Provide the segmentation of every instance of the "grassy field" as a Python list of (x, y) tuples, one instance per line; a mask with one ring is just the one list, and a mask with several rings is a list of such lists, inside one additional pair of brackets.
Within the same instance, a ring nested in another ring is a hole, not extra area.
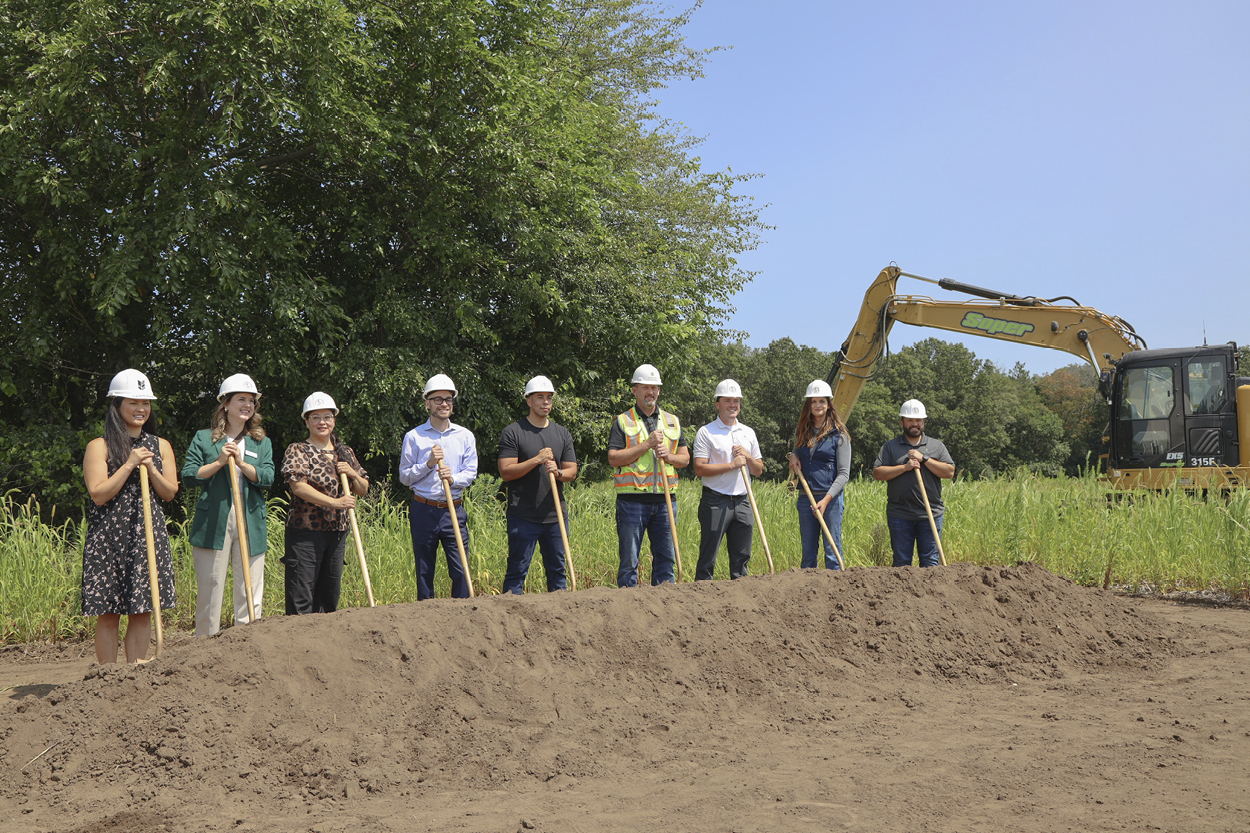
[[(984, 481), (962, 481), (946, 485), (945, 551), (950, 561), (996, 564), (1034, 561), (1081, 584), (1101, 586), (1106, 580), (1135, 589), (1220, 589), (1240, 598), (1250, 598), (1250, 490), (1206, 500), (1181, 492), (1134, 496), (1109, 508), (1106, 492), (1096, 478), (1050, 479), (1023, 474)], [(0, 642), (9, 643), (88, 636), (92, 623), (80, 615), (81, 555), (85, 524), (41, 522), (34, 506), (16, 504), (10, 495), (0, 506)], [(416, 593), (406, 508), (376, 491), (357, 510), (377, 604), (415, 601)], [(614, 586), (617, 568), (614, 499), (610, 482), (574, 489), (570, 502), (570, 539), (579, 587)], [(469, 492), (470, 564), (477, 593), (499, 593), (506, 560), (506, 529), (502, 504), (495, 499), (499, 481), (482, 476)], [(843, 536), (848, 567), (866, 567), (889, 563), (888, 535), (884, 528), (885, 484), (860, 479), (848, 485)], [(777, 571), (796, 567), (801, 559), (795, 500), (782, 483), (758, 483), (755, 491)], [(165, 628), (193, 629), (195, 585), (190, 548), (181, 529), (170, 526), (176, 570), (177, 606), (164, 615)], [(273, 613), (283, 610), (283, 506), (271, 504), (263, 611)], [(686, 579), (692, 578), (698, 549), (698, 483), (684, 482), (678, 494), (678, 530)], [(341, 607), (368, 604), (356, 556), (349, 540)], [(767, 572), (768, 564), (757, 531), (751, 565), (752, 574)], [(537, 554), (525, 589), (538, 593), (546, 586)], [(436, 591), (441, 597), (450, 593), (445, 567), (439, 567)], [(650, 559), (644, 543), (640, 581), (649, 581)], [(728, 577), (723, 546), (716, 578)], [(227, 588), (223, 625), (230, 621), (230, 592)]]

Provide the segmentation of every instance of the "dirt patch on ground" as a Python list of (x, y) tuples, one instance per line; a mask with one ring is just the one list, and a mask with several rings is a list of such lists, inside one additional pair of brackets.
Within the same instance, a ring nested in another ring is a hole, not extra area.
[[(179, 639), (146, 667), (100, 667), (64, 656), (44, 665), (15, 651), (0, 652), (0, 681), (24, 679), (0, 701), (0, 831), (161, 831), (679, 830), (684, 831), (868, 830), (1049, 831), (1064, 829), (1245, 831), (1250, 812), (1249, 612), (1138, 601), (1075, 586), (1038, 567), (992, 568), (958, 565), (943, 569), (855, 569), (843, 574), (809, 571), (732, 582), (398, 605), (301, 618), (275, 617), (207, 639)], [(84, 679), (51, 688), (52, 670)]]

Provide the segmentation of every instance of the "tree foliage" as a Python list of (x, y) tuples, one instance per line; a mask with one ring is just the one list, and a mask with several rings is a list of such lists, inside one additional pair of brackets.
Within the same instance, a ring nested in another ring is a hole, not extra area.
[(51, 422), (75, 436), (99, 420), (104, 389), (113, 372), (130, 365), (149, 372), (161, 398), (158, 413), (177, 448), (206, 420), (219, 379), (239, 370), (255, 376), (278, 440), (301, 434), (298, 405), (314, 388), (332, 393), (343, 409), (342, 431), (361, 451), (396, 454), (403, 431), (424, 419), (420, 389), (432, 373), (449, 372), (463, 388), (458, 417), (478, 433), (487, 463), (500, 428), (518, 415), (524, 379), (541, 372), (558, 381), (561, 413), (584, 449), (592, 448), (637, 362), (667, 363), (677, 379), (693, 367), (698, 347), (714, 339), (734, 293), (748, 278), (734, 256), (755, 246), (761, 223), (738, 174), (702, 171), (687, 135), (652, 115), (647, 95), (671, 77), (699, 75), (706, 54), (686, 48), (680, 32), (687, 16), (634, 0), (539, 2), (468, 0), (181, 0), (38, 1), (0, 5), (0, 266), (5, 272), (0, 387), (9, 400), (5, 430)]
[(1062, 421), (1070, 449), (1069, 457), (1064, 463), (1065, 472), (1076, 475), (1082, 467), (1089, 465), (1097, 466), (1103, 447), (1102, 438), (1108, 421), (1109, 411), (1106, 401), (1097, 389), (1097, 373), (1087, 364), (1073, 364), (1058, 369), (1037, 379), (1038, 390), (1046, 407)]
[(922, 400), (928, 414), (925, 432), (945, 442), (960, 471), (978, 477), (1026, 466), (1046, 474), (1058, 474), (1069, 453), (1061, 420), (1043, 406), (1033, 378), (1020, 363), (1009, 373), (1001, 372), (993, 363), (979, 359), (962, 345), (929, 338), (894, 353), (880, 377), (866, 384), (848, 423), (854, 442), (853, 467), (867, 471), (884, 442), (899, 433), (898, 407), (909, 398)]

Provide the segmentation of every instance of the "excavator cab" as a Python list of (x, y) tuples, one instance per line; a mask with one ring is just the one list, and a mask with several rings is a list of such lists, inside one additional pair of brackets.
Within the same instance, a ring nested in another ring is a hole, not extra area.
[(1218, 346), (1135, 351), (1126, 354), (1117, 362), (1112, 389), (1111, 462), (1112, 469), (1140, 469), (1238, 466), (1240, 459), (1236, 402), (1236, 345), (1232, 343)]

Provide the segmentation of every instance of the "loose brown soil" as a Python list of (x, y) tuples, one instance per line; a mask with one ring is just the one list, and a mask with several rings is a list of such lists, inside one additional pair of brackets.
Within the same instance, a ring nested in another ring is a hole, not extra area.
[(274, 617), (206, 639), (172, 638), (160, 659), (142, 667), (94, 666), (89, 646), (0, 652), (0, 737), (0, 832), (311, 831), (993, 831), (1127, 830), (1246, 831), (1250, 824), (1250, 611), (1129, 599), (1078, 587), (1033, 565), (992, 569), (958, 564), (949, 568), (793, 572), (732, 582), (397, 605), (300, 618)]

